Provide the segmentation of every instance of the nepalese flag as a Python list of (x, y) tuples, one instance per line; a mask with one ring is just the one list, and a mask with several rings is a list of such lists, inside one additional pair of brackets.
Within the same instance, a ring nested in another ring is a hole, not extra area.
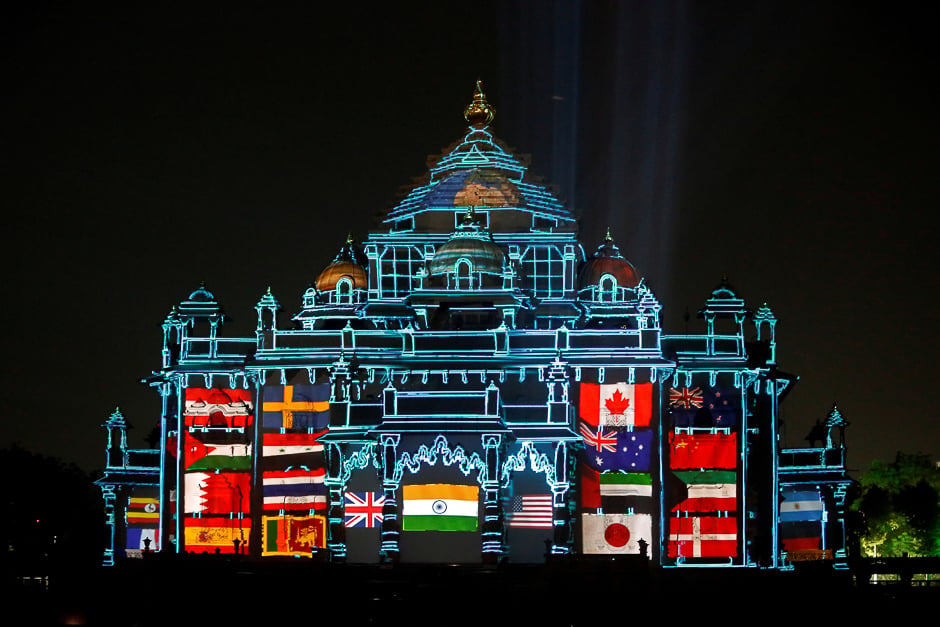
[(646, 429), (631, 431), (607, 430), (602, 426), (598, 426), (595, 431), (587, 425), (581, 423), (581, 435), (585, 442), (584, 460), (587, 465), (597, 471), (615, 470), (631, 472), (644, 472), (649, 470), (653, 435), (652, 430)]
[(345, 492), (345, 527), (379, 527), (384, 520), (383, 509), (385, 502), (385, 497), (381, 493), (373, 492)]
[(736, 433), (679, 433), (671, 432), (669, 436), (670, 444), (670, 468), (677, 469), (692, 469), (703, 468), (732, 469), (737, 467), (737, 442)]
[(149, 550), (154, 552), (159, 551), (159, 537), (157, 528), (132, 527), (127, 529), (127, 539), (125, 547), (128, 550), (147, 550), (147, 545), (146, 540), (150, 540)]
[(217, 473), (193, 472), (184, 474), (184, 513), (226, 514), (250, 512), (250, 473)]
[(649, 427), (652, 415), (652, 383), (634, 384), (621, 383), (609, 384), (580, 383), (579, 413), (581, 418), (591, 426), (626, 427)]
[(643, 540), (648, 544), (652, 543), (652, 520), (650, 514), (605, 514), (601, 515), (584, 513), (582, 517), (582, 537), (583, 553), (588, 554), (641, 554), (640, 541)]
[(250, 534), (251, 518), (209, 517), (201, 517), (197, 518), (185, 517), (184, 522), (184, 550), (197, 553), (206, 552), (214, 553), (217, 549), (221, 553), (235, 553), (234, 541), (239, 540), (239, 552), (247, 553), (247, 544)]
[(254, 408), (250, 390), (219, 388), (206, 389), (196, 388), (186, 388), (185, 393), (184, 424), (188, 427), (219, 427), (243, 429), (252, 425)]
[(286, 555), (312, 557), (312, 550), (326, 547), (326, 517), (317, 515), (313, 516), (294, 516), (286, 515), (277, 517), (262, 516), (263, 530), (263, 556), (276, 555)]
[(153, 525), (157, 523), (159, 519), (159, 499), (155, 498), (139, 497), (130, 497), (126, 513), (126, 521), (128, 525)]
[(783, 500), (779, 507), (779, 518), (781, 522), (814, 521), (822, 521), (824, 508), (821, 496), (818, 491), (783, 491)]
[(250, 471), (252, 467), (252, 448), (250, 443), (245, 441), (246, 437), (244, 433), (232, 432), (221, 433), (211, 432), (191, 432), (187, 429), (184, 433), (184, 446), (183, 453), (185, 471), (194, 471), (205, 470)]
[(547, 529), (553, 528), (553, 498), (551, 494), (536, 494), (532, 495), (515, 495), (509, 498), (505, 507), (505, 526), (509, 528)]
[(670, 517), (667, 550), (669, 557), (697, 558), (702, 557), (735, 557), (737, 553), (737, 517), (697, 516)]
[(821, 522), (801, 521), (799, 522), (782, 522), (779, 526), (779, 533), (783, 550), (788, 551), (821, 550)]
[(314, 470), (299, 469), (284, 471), (268, 471), (263, 473), (263, 506), (265, 511), (294, 510), (322, 510), (327, 508), (327, 493), (325, 483), (325, 470), (321, 468)]
[(736, 488), (737, 482), (737, 476), (735, 471), (707, 470), (705, 471), (682, 471), (673, 473), (686, 485), (687, 497), (672, 509), (673, 512), (709, 512), (728, 511), (733, 512), (737, 510)]
[(262, 410), (262, 424), (265, 429), (299, 429), (321, 431), (329, 426), (329, 405), (331, 385), (328, 383), (313, 385), (266, 386), (263, 391)]
[(402, 530), (407, 531), (476, 531), (478, 527), (479, 513), (479, 486), (446, 484), (402, 485)]

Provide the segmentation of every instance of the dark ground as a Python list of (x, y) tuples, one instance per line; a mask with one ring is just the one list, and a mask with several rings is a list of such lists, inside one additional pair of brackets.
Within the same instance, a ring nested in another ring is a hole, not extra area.
[(699, 569), (650, 570), (641, 562), (556, 563), (544, 566), (505, 566), (491, 569), (460, 566), (330, 566), (295, 560), (263, 565), (199, 556), (185, 560), (136, 562), (88, 573), (71, 573), (52, 578), (47, 589), (13, 582), (3, 625), (105, 625), (109, 626), (206, 625), (219, 626), (300, 624), (479, 625), (572, 625), (634, 624), (638, 621), (674, 624), (869, 624), (875, 619), (928, 624), (940, 600), (940, 587), (856, 586), (850, 573), (833, 571), (830, 567), (793, 572)]

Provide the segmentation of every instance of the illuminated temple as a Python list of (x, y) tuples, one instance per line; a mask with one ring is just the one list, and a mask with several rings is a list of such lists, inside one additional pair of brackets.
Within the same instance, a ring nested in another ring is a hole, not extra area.
[(767, 305), (752, 309), (726, 281), (703, 291), (702, 331), (673, 334), (661, 328), (661, 303), (609, 234), (601, 243), (580, 243), (574, 216), (489, 129), (494, 113), (479, 87), (465, 113), (468, 131), (434, 160), (424, 178), (358, 243), (350, 237), (285, 317), (280, 300), (269, 291), (259, 297), (255, 334), (238, 338), (226, 333), (226, 317), (215, 295), (202, 285), (172, 309), (163, 323), (161, 367), (144, 380), (161, 398), (160, 449), (128, 450), (124, 417), (118, 411), (108, 419), (108, 467), (98, 483), (104, 494), (111, 540), (104, 563), (152, 552), (243, 554), (247, 559), (272, 560), (293, 557), (339, 563), (538, 563), (553, 559), (607, 560), (624, 555), (665, 567), (703, 566), (784, 569), (804, 560), (830, 561), (837, 569), (847, 560), (844, 420), (834, 407), (817, 441), (802, 449), (781, 449), (779, 405), (797, 379), (776, 367), (775, 317)]

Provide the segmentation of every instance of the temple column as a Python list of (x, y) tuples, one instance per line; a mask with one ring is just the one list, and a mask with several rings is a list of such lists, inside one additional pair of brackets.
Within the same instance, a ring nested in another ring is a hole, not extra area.
[(484, 517), (481, 538), (482, 559), (484, 564), (496, 564), (503, 552), (502, 539), (502, 519), (499, 498), (499, 475), (500, 461), (499, 454), (501, 439), (500, 434), (483, 434), (481, 438), (484, 449), (485, 472), (482, 483), (483, 497)]
[(400, 533), (399, 508), (397, 502), (397, 491), (400, 483), (396, 476), (397, 456), (397, 449), (400, 442), (400, 434), (383, 434), (380, 439), (381, 454), (383, 473), (383, 490), (384, 494), (383, 519), (381, 530), (381, 541), (380, 550), (386, 562), (398, 563), (400, 549), (399, 545)]

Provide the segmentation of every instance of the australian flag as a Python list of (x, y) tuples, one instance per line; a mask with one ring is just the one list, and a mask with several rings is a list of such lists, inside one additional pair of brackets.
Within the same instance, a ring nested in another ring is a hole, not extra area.
[(585, 442), (584, 460), (589, 467), (597, 471), (614, 470), (632, 472), (644, 472), (649, 470), (653, 437), (652, 429), (638, 429), (631, 431), (624, 431), (606, 428), (602, 426), (592, 427), (582, 423), (581, 434)]

